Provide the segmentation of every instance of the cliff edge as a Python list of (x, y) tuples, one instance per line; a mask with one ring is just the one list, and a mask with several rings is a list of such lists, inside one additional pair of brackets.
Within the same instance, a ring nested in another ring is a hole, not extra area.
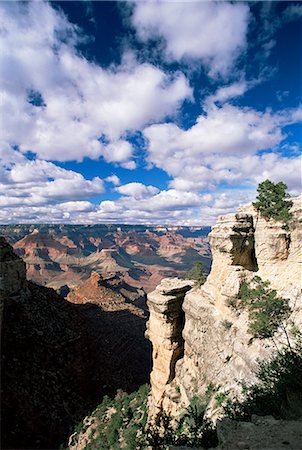
[[(269, 281), (271, 288), (277, 291), (278, 295), (288, 299), (292, 312), (290, 319), (300, 330), (302, 323), (301, 274), (302, 196), (293, 199), (292, 218), (289, 224), (289, 230), (284, 230), (282, 223), (262, 218), (251, 205), (243, 207), (237, 213), (220, 217), (209, 235), (213, 258), (212, 268), (205, 284), (199, 288), (178, 280), (163, 280), (156, 290), (148, 295), (148, 303), (150, 314), (147, 333), (153, 345), (153, 369), (151, 377), (150, 415), (154, 416), (161, 410), (176, 416), (189, 405), (191, 399), (196, 396), (203, 397), (210, 387), (217, 393), (239, 394), (240, 382), (251, 383), (256, 381), (255, 371), (258, 365), (258, 360), (270, 358), (276, 351), (271, 339), (252, 339), (248, 331), (248, 315), (246, 311), (232, 307), (232, 300), (237, 297), (243, 281), (249, 281), (256, 275), (265, 281)], [(213, 396), (208, 408), (209, 417), (219, 417), (219, 405)], [(280, 346), (284, 344), (283, 333), (276, 333), (275, 339)]]

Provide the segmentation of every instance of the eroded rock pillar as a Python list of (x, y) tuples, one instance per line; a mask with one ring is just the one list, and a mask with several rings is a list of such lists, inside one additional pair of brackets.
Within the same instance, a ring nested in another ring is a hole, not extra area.
[(177, 360), (183, 356), (184, 344), (182, 333), (184, 325), (184, 314), (182, 307), (185, 294), (193, 287), (193, 281), (175, 279), (164, 279), (156, 289), (148, 295), (147, 303), (150, 311), (150, 317), (148, 322), (146, 335), (152, 343), (153, 347), (153, 368), (150, 379), (151, 383), (152, 409), (151, 416), (155, 416), (161, 408), (165, 393), (165, 388), (173, 379), (175, 375), (175, 365)]

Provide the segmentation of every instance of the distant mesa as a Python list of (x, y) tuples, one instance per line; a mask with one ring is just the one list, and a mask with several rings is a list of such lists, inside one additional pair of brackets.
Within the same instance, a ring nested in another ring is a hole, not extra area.
[(181, 227), (114, 225), (77, 226), (71, 225), (1, 225), (0, 232), (13, 246), (18, 255), (22, 257), (26, 263), (28, 278), (38, 284), (51, 287), (66, 296), (66, 289), (60, 289), (64, 286), (74, 289), (90, 277), (92, 270), (105, 275), (109, 273), (121, 273), (127, 283), (149, 292), (154, 289), (161, 279), (171, 276), (182, 277), (192, 265), (194, 261), (201, 260), (207, 272), (211, 264), (211, 255), (207, 236), (210, 231), (210, 227)]

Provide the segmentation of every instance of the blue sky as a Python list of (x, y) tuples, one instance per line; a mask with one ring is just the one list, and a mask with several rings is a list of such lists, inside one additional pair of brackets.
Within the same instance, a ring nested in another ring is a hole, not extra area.
[(266, 179), (286, 182), (292, 196), (301, 193), (301, 154), (302, 4), (298, 2), (219, 2), (211, 1), (181, 2), (39, 2), (0, 2), (1, 33), (0, 70), (2, 98), (1, 109), (0, 186), (0, 223), (44, 222), (83, 223), (117, 222), (122, 223), (170, 223), (184, 225), (211, 225), (218, 215), (233, 212), (237, 207), (254, 199), (258, 183)]

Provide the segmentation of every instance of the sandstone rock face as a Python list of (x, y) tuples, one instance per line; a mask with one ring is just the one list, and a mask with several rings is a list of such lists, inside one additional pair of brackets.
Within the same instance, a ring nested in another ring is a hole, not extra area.
[(162, 407), (163, 395), (166, 386), (172, 381), (175, 376), (175, 365), (177, 360), (183, 356), (184, 344), (182, 336), (182, 331), (184, 323), (184, 314), (182, 309), (182, 305), (184, 298), (186, 292), (191, 289), (193, 283), (189, 281), (182, 281), (175, 278), (173, 279), (163, 279), (155, 291), (148, 295), (148, 305), (150, 313), (150, 319), (147, 328), (146, 334), (153, 344), (153, 370), (151, 374), (151, 378), (153, 401), (151, 406), (155, 413)]
[[(147, 297), (150, 310), (149, 337), (153, 345), (153, 370), (151, 378), (151, 415), (161, 406), (165, 411), (176, 415), (187, 406), (193, 396), (203, 397), (209, 386), (214, 385), (216, 392), (238, 393), (240, 381), (251, 382), (256, 381), (255, 372), (259, 359), (269, 358), (275, 350), (270, 339), (260, 340), (251, 340), (251, 336), (248, 332), (248, 320), (246, 311), (237, 311), (230, 307), (230, 302), (238, 293), (243, 280), (249, 281), (256, 275), (270, 282), (272, 287), (281, 296), (289, 299), (293, 312), (291, 318), (298, 327), (302, 328), (301, 271), (301, 253), (302, 229), (301, 222), (302, 196), (293, 199), (292, 219), (289, 225), (289, 232), (284, 230), (281, 223), (261, 218), (251, 205), (240, 209), (238, 213), (220, 217), (209, 235), (213, 258), (212, 268), (205, 284), (200, 288), (195, 287), (186, 293), (184, 300), (180, 300), (177, 314), (169, 314), (171, 298), (163, 294), (161, 286)], [(207, 413), (213, 418), (219, 417), (219, 407), (214, 394)], [(285, 338), (281, 332), (274, 337), (281, 346), (285, 342)], [(181, 303), (185, 315), (184, 320), (179, 320)], [(183, 339), (183, 351), (176, 342), (180, 342), (181, 332)], [(174, 282), (177, 290), (177, 281), (170, 280), (170, 293)]]

